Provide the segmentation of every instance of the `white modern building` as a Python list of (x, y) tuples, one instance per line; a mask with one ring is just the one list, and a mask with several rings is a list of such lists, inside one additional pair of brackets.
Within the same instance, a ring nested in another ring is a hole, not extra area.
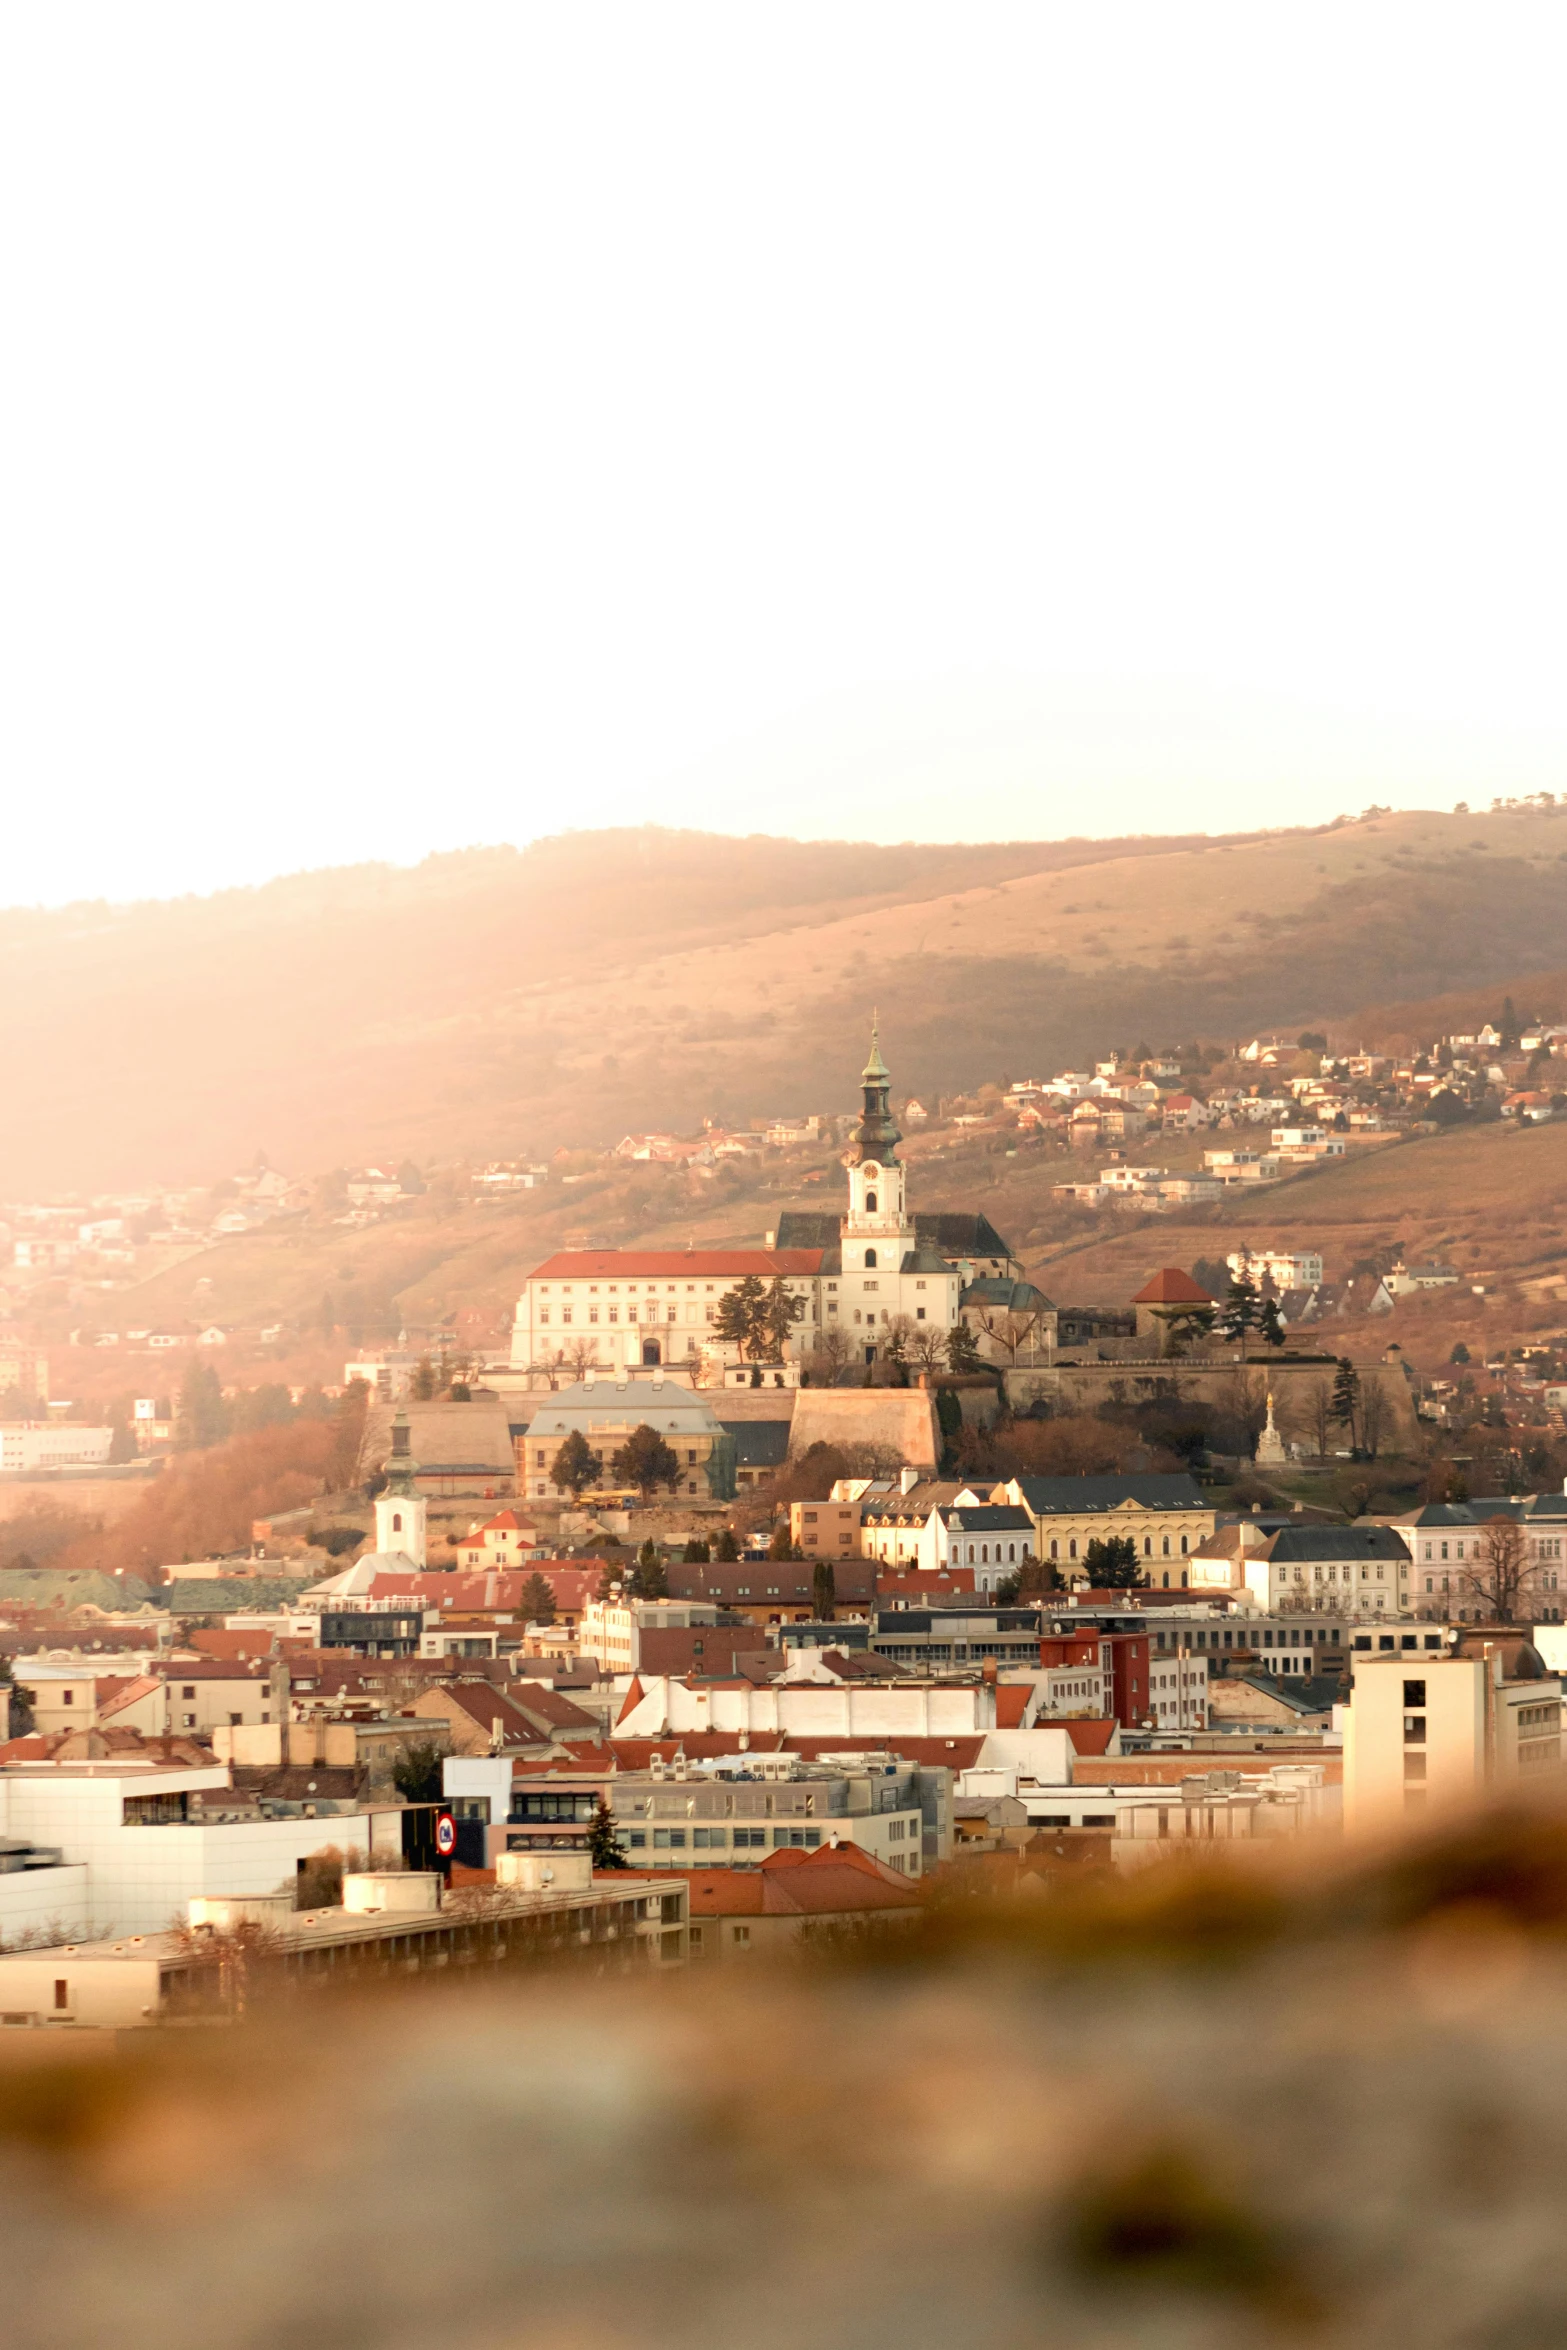
[[(0, 1771), (0, 1837), (58, 1852), (70, 1881), (58, 1887), (63, 1924), (102, 1934), (158, 1933), (186, 1915), (190, 1899), (202, 1895), (268, 1895), (293, 1885), (300, 1862), (334, 1841), (402, 1856), (401, 1809), (329, 1817), (240, 1820), (204, 1817), (222, 1812), (232, 1791), (226, 1766), (171, 1768), (91, 1762), (8, 1767)], [(55, 1892), (30, 1870), (18, 1878), (31, 1907), (49, 1910)], [(11, 1880), (0, 1874), (0, 1926), (10, 1922), (3, 1891)]]
[(114, 1430), (63, 1421), (49, 1423), (25, 1421), (0, 1424), (0, 1471), (18, 1472), (102, 1466), (109, 1462)]

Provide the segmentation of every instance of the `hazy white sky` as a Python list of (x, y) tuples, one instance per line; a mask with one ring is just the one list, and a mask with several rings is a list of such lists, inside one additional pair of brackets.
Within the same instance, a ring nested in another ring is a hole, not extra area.
[(0, 631), (0, 902), (170, 893), (317, 864), (642, 819), (879, 838), (1021, 836), (1304, 820), (1374, 799), (1425, 805), (1566, 784), (1562, 17), (1547, 7), (910, 4), (527, 4), (17, 5), (0, 14)]

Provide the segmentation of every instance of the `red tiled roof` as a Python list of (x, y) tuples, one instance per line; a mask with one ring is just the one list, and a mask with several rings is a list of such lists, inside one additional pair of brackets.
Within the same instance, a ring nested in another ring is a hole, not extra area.
[(812, 1276), (820, 1270), (823, 1253), (821, 1249), (633, 1250), (560, 1251), (534, 1268), (531, 1278), (587, 1279), (596, 1277), (649, 1278), (741, 1277), (752, 1273), (764, 1276)]
[(1117, 1725), (1114, 1719), (1107, 1718), (1070, 1719), (1058, 1725), (1066, 1730), (1076, 1754), (1084, 1756), (1103, 1756), (1107, 1753)]
[(1215, 1301), (1187, 1272), (1177, 1267), (1165, 1267), (1156, 1273), (1132, 1301), (1134, 1305), (1212, 1305)]
[(100, 1680), (96, 1684), (98, 1721), (102, 1724), (111, 1716), (134, 1705), (164, 1686), (157, 1675), (143, 1675), (127, 1681), (123, 1678)]
[(560, 1608), (579, 1609), (597, 1593), (605, 1568), (604, 1560), (594, 1557), (570, 1565), (542, 1559), (516, 1567), (484, 1570), (433, 1570), (405, 1574), (383, 1569), (374, 1570), (370, 1596), (460, 1613), (518, 1613), (524, 1586), (536, 1572), (548, 1583)]
[(827, 1845), (814, 1852), (786, 1849), (769, 1855), (756, 1870), (687, 1870), (668, 1872), (686, 1877), (689, 1889), (689, 1915), (694, 1924), (709, 1916), (838, 1915), (848, 1912), (907, 1910), (920, 1906), (920, 1889), (852, 1844)]
[(201, 1656), (241, 1661), (270, 1656), (273, 1651), (273, 1634), (267, 1629), (254, 1627), (249, 1629), (227, 1629), (198, 1630), (191, 1635), (189, 1645)]

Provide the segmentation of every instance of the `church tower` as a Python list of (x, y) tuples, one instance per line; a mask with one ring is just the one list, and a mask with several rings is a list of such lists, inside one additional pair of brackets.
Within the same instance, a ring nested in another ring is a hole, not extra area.
[(418, 1465), (411, 1455), (409, 1426), (406, 1412), (400, 1409), (393, 1420), (391, 1453), (386, 1462), (387, 1484), (376, 1500), (376, 1549), (379, 1554), (403, 1553), (419, 1571), (426, 1569), (426, 1500), (416, 1490), (415, 1475)]
[(842, 1270), (900, 1271), (906, 1253), (915, 1249), (917, 1241), (913, 1220), (906, 1209), (905, 1170), (895, 1154), (901, 1137), (890, 1109), (890, 1073), (881, 1058), (877, 1028), (874, 1023), (870, 1053), (863, 1075), (863, 1110), (848, 1153), (849, 1209), (841, 1224)]

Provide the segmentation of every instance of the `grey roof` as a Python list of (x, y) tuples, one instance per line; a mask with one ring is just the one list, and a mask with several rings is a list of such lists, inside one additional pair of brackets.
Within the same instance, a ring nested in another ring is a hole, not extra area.
[[(935, 1250), (942, 1260), (1012, 1258), (1013, 1252), (984, 1214), (959, 1212), (918, 1213), (913, 1219), (918, 1242)], [(808, 1248), (835, 1250), (839, 1247), (842, 1218), (837, 1212), (826, 1210), (790, 1210), (780, 1216), (775, 1242), (779, 1249)]]
[(952, 1505), (939, 1510), (938, 1514), (951, 1531), (968, 1533), (1031, 1532), (1033, 1521), (1026, 1509), (1009, 1505), (962, 1506)]
[(88, 1603), (112, 1612), (134, 1608), (149, 1600), (156, 1604), (166, 1604), (166, 1593), (153, 1589), (134, 1574), (117, 1575), (93, 1568), (0, 1567), (0, 1603), (44, 1607), (57, 1604), (67, 1609)]
[(1031, 1315), (1053, 1310), (1053, 1303), (1043, 1292), (1027, 1281), (1014, 1282), (1000, 1276), (983, 1276), (966, 1285), (959, 1296), (961, 1306), (985, 1306), (1016, 1315)]
[(1074, 1476), (1025, 1476), (1015, 1481), (1028, 1509), (1036, 1516), (1112, 1509), (1128, 1501), (1153, 1509), (1206, 1509), (1210, 1507), (1192, 1477), (1185, 1473), (1132, 1473)]
[(535, 1440), (594, 1428), (646, 1424), (662, 1433), (711, 1434), (717, 1424), (713, 1396), (668, 1379), (655, 1383), (651, 1378), (605, 1375), (573, 1384), (542, 1399), (529, 1430)]
[(1283, 1563), (1336, 1561), (1365, 1558), (1408, 1561), (1409, 1550), (1395, 1528), (1381, 1525), (1319, 1526), (1285, 1527), (1272, 1537), (1267, 1550), (1271, 1561)]
[(1260, 1672), (1250, 1672), (1232, 1677), (1280, 1700), (1300, 1714), (1318, 1714), (1330, 1711), (1333, 1706), (1343, 1701), (1344, 1692), (1340, 1681), (1328, 1676), (1276, 1676)]

